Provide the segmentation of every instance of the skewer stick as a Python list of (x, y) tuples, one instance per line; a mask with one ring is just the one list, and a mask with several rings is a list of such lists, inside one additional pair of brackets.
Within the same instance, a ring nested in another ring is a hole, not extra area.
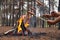
[(46, 22), (48, 21), (43, 18), (41, 16), (40, 19)]
[(49, 27), (48, 26), (47, 20), (41, 17), (39, 18), (45, 22), (45, 28)]

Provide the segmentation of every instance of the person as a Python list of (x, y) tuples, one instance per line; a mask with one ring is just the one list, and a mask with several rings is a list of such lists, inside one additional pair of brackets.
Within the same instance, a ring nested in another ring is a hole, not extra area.
[(30, 30), (27, 29), (27, 28), (29, 25), (29, 21), (32, 16), (33, 14), (34, 16), (34, 13), (30, 11), (29, 10), (26, 14), (21, 16), (17, 21), (19, 25), (18, 26), (18, 33), (22, 31), (22, 33), (24, 36), (26, 31), (27, 31), (29, 35), (31, 33)]
[[(52, 11), (51, 14), (44, 14), (43, 16), (47, 18), (54, 17), (56, 17), (55, 20), (47, 20), (48, 24), (54, 25), (55, 24), (59, 22), (60, 22), (60, 4), (60, 0), (59, 1), (58, 12)], [(44, 6), (44, 4), (37, 0), (36, 2), (37, 2), (39, 6)], [(60, 23), (59, 24), (59, 28), (57, 29), (60, 29)]]
[[(44, 16), (48, 18), (52, 17), (56, 17), (55, 20), (47, 20), (48, 24), (54, 25), (54, 24), (58, 23), (59, 25), (58, 29), (60, 30), (60, 0), (58, 0), (59, 2), (58, 4), (57, 2), (58, 8), (58, 12), (52, 11), (50, 16), (50, 14), (45, 14)], [(38, 5), (41, 6), (45, 6), (45, 5), (37, 0)]]
[[(53, 17), (57, 17), (53, 20), (47, 20), (47, 23), (51, 25), (53, 25), (60, 22), (60, 12), (58, 12), (52, 11), (51, 14), (44, 14), (43, 16), (47, 18)], [(60, 27), (57, 28), (60, 30)]]
[(54, 25), (55, 24), (59, 22), (60, 22), (60, 12), (56, 13), (58, 12), (52, 11), (51, 14), (43, 14), (44, 17), (48, 18), (52, 17), (56, 17), (55, 20), (47, 20), (48, 24)]

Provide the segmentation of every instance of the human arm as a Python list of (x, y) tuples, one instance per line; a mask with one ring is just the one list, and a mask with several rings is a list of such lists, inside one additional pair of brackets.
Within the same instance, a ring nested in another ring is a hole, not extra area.
[(43, 14), (42, 18), (43, 17), (50, 18), (52, 16), (49, 14)]
[(43, 17), (49, 18), (52, 17), (56, 17), (60, 16), (60, 12), (56, 13), (58, 12), (52, 11), (51, 14), (43, 14)]
[(60, 16), (58, 17), (54, 19), (56, 20), (47, 20), (48, 24), (52, 24), (53, 25), (59, 22), (60, 22)]

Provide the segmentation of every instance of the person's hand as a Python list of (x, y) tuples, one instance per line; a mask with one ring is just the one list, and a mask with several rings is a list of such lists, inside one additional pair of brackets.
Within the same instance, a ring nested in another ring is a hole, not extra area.
[(47, 23), (50, 25), (54, 25), (54, 23), (55, 25), (54, 20), (47, 20)]
[(42, 18), (43, 17), (50, 18), (52, 16), (49, 14), (43, 14)]

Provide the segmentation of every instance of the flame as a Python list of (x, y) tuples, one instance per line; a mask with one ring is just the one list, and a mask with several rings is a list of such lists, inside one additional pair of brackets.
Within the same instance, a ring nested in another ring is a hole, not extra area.
[[(20, 18), (17, 22), (19, 23), (18, 28), (18, 33), (22, 31), (21, 24), (22, 24), (22, 20), (24, 19)], [(27, 22), (24, 24), (26, 28), (29, 26), (28, 22)]]

